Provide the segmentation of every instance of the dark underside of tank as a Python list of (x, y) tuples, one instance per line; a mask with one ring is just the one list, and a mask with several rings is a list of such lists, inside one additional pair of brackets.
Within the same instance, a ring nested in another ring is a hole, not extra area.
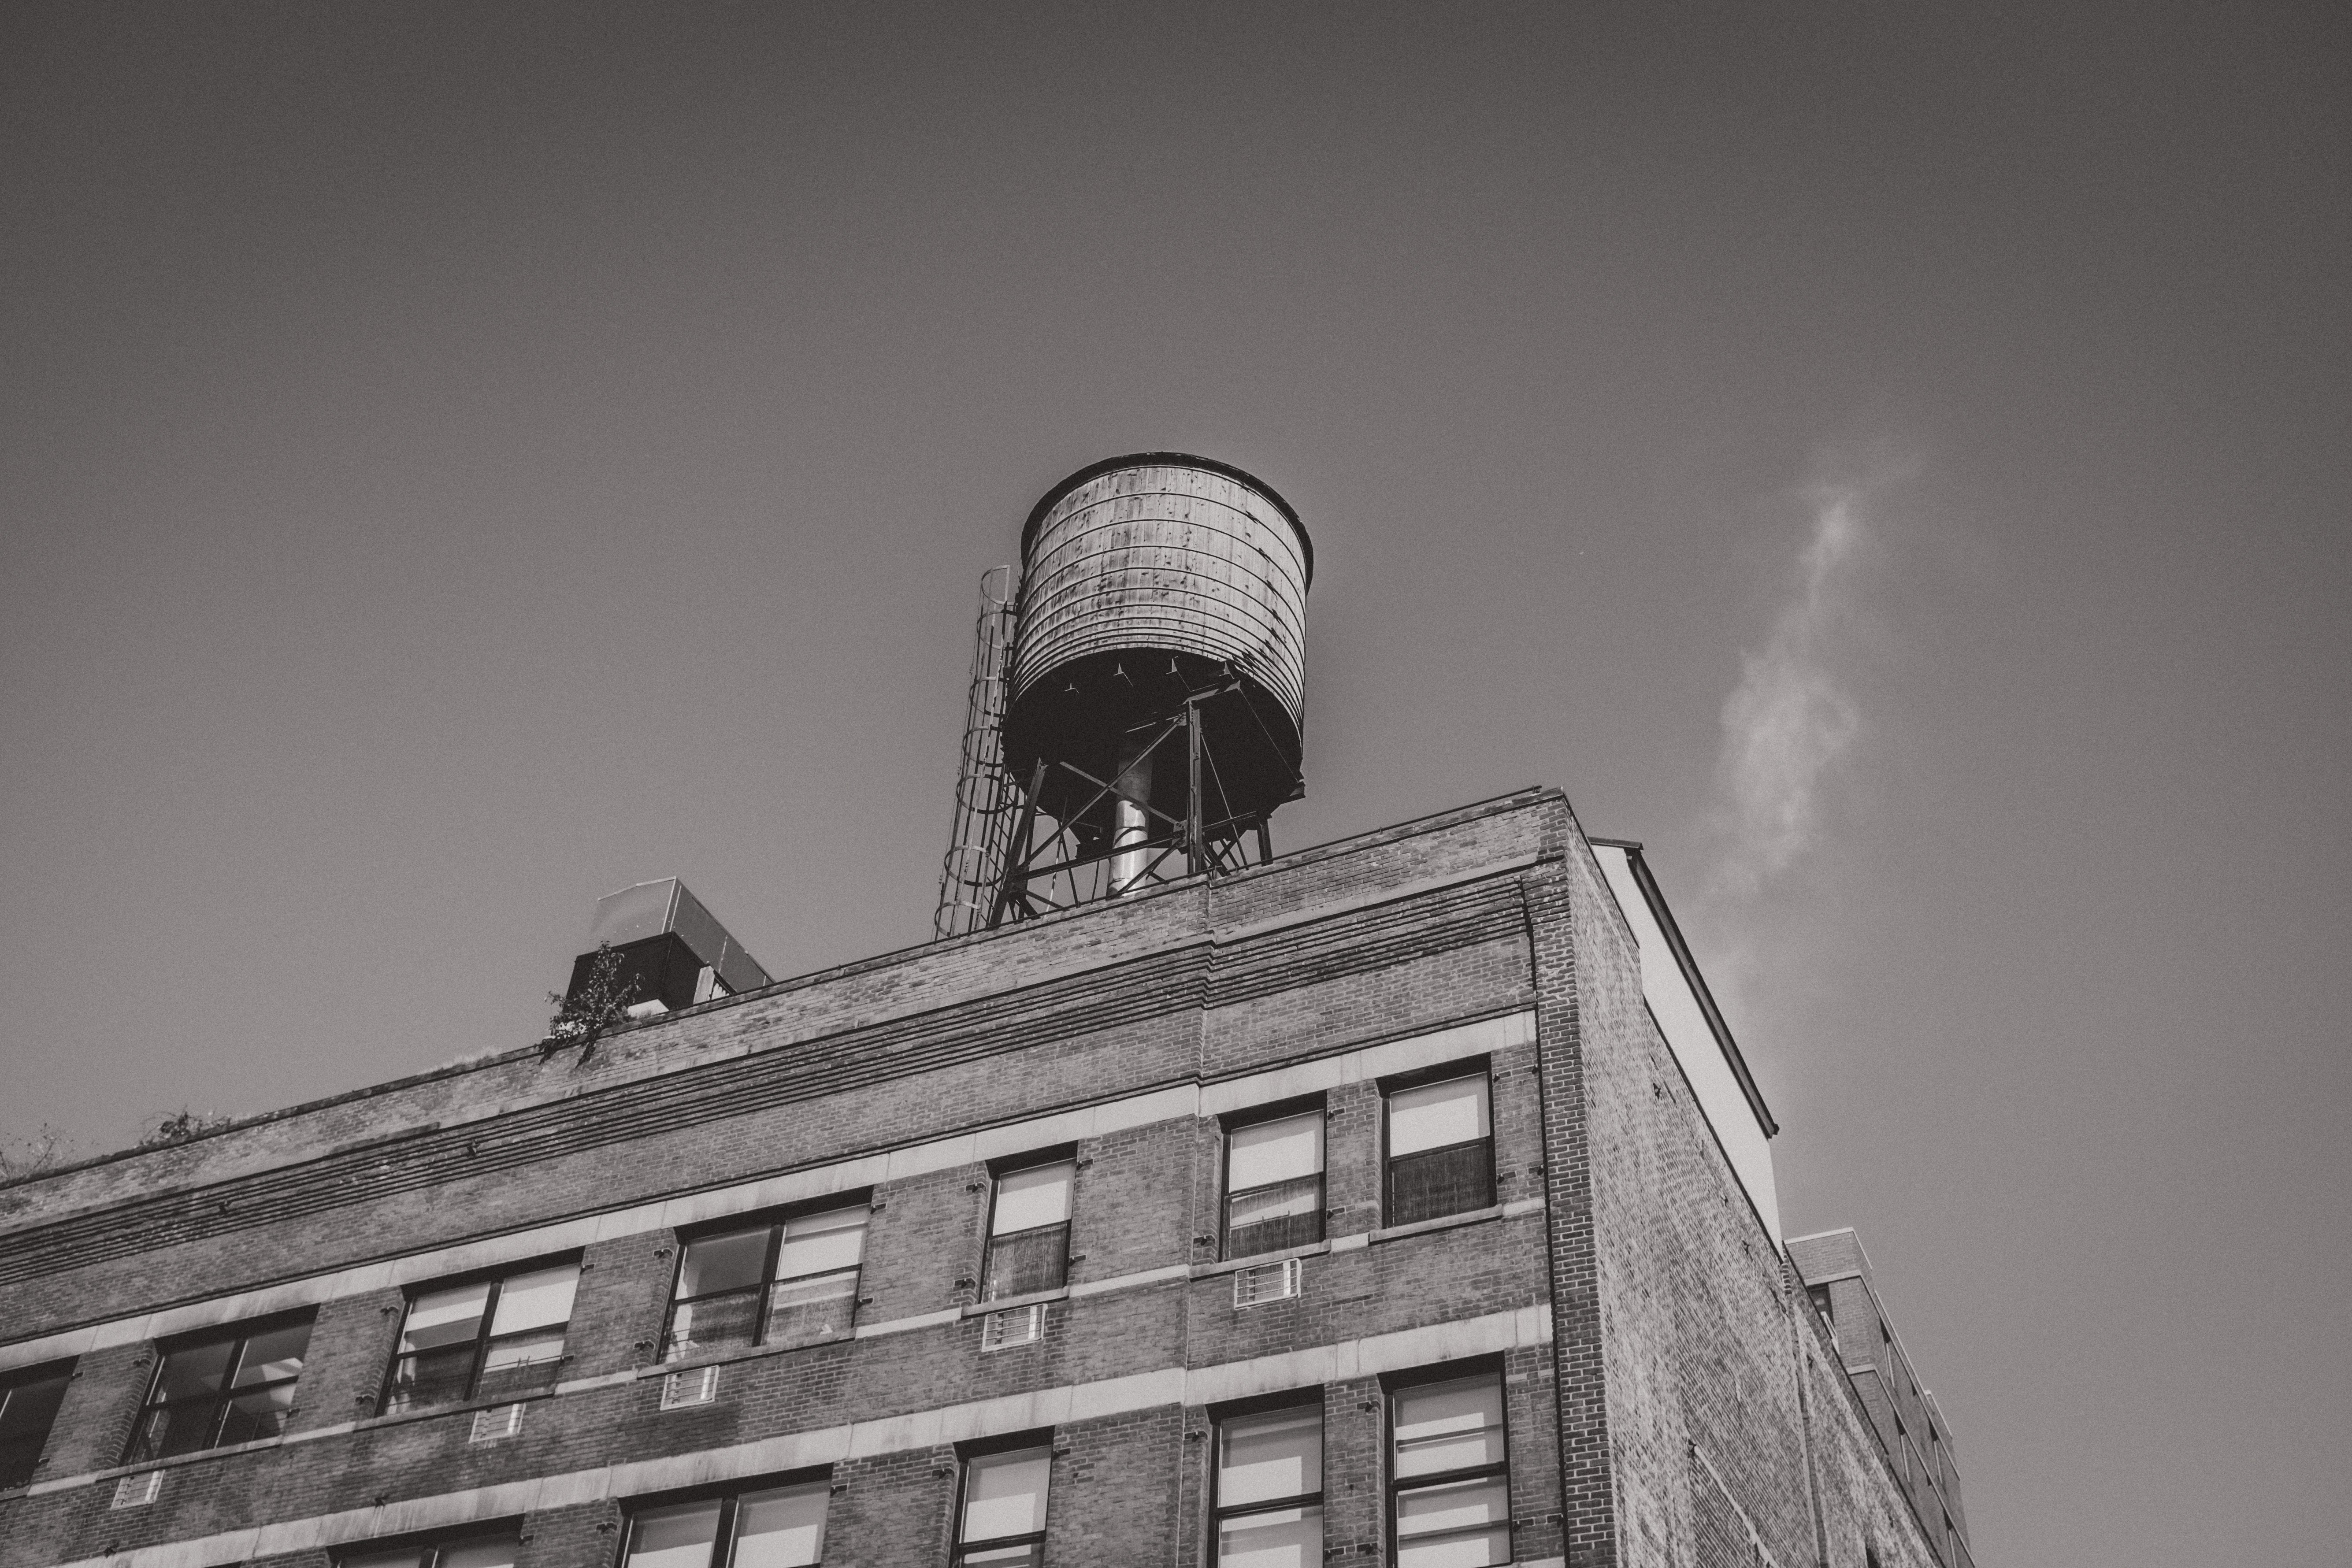
[[(1041, 758), (1047, 763), (1037, 808), (1076, 830), (1082, 844), (1095, 845), (1110, 831), (1110, 801), (1099, 796), (1134, 752), (1181, 716), (1189, 694), (1225, 687), (1202, 701), (1203, 825), (1213, 832), (1221, 821), (1246, 826), (1301, 792), (1299, 732), (1280, 701), (1250, 677), (1210, 658), (1162, 649), (1130, 648), (1083, 657), (1045, 674), (1015, 700), (1004, 721), (1005, 756), (1013, 777), (1026, 792)], [(1189, 810), (1190, 758), (1186, 735), (1179, 724), (1150, 754), (1149, 805), (1156, 811), (1181, 822)], [(1160, 840), (1174, 832), (1169, 822), (1154, 818), (1151, 837)]]

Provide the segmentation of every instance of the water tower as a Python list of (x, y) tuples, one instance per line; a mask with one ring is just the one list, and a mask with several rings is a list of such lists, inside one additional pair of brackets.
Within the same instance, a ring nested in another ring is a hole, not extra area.
[(963, 758), (936, 929), (944, 937), (1191, 875), (1216, 875), (1271, 856), (1269, 816), (1301, 792), (1304, 607), (1312, 572), (1312, 545), (1294, 510), (1270, 487), (1233, 466), (1185, 454), (1149, 452), (1091, 464), (1045, 492), (1023, 530), (1017, 594), (1008, 568), (985, 576)]

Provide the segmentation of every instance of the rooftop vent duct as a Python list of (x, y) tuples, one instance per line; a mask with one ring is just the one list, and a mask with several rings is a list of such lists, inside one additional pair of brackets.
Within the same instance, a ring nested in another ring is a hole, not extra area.
[(647, 1016), (764, 986), (772, 979), (678, 879), (673, 878), (638, 884), (604, 896), (596, 905), (589, 950), (576, 957), (565, 1000), (576, 998), (588, 982), (600, 949), (609, 945), (621, 961), (616, 979), (625, 988), (634, 984), (632, 1016)]

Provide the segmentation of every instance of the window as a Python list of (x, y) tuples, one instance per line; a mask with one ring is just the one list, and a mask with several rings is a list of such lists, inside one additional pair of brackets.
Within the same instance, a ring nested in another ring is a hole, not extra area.
[(1495, 1202), (1488, 1079), (1483, 1068), (1474, 1073), (1390, 1090), (1387, 1095), (1388, 1155), (1384, 1224), (1397, 1226), (1489, 1206)]
[(510, 1528), (500, 1531), (390, 1547), (362, 1547), (336, 1555), (336, 1568), (511, 1568), (518, 1559), (519, 1531)]
[(791, 1485), (763, 1488), (632, 1510), (623, 1568), (805, 1568), (822, 1562), (829, 1483), (820, 1479)]
[(665, 1336), (664, 1360), (674, 1360), (728, 1347), (789, 1346), (844, 1337), (853, 1329), (869, 1209), (863, 1204), (737, 1226), (685, 1241)]
[(383, 1402), (387, 1412), (478, 1398), (499, 1398), (537, 1392), (551, 1385), (562, 1356), (579, 1272), (577, 1261), (532, 1267), (500, 1276), (426, 1289), (411, 1295)]
[(32, 1479), (74, 1368), (74, 1361), (68, 1360), (29, 1367), (0, 1376), (0, 1489), (27, 1485)]
[(1043, 1445), (969, 1456), (964, 1459), (954, 1568), (1041, 1568), (1051, 1465), (1050, 1445)]
[(1823, 1323), (1834, 1325), (1832, 1294), (1829, 1286), (1809, 1286), (1807, 1294)]
[(1469, 1568), (1511, 1562), (1507, 1444), (1499, 1370), (1478, 1375), (1398, 1387), (1390, 1394), (1391, 1561), (1401, 1568)]
[(165, 1344), (124, 1461), (131, 1463), (274, 1436), (284, 1431), (312, 1327), (307, 1316), (251, 1323)]
[(1223, 1256), (1231, 1259), (1321, 1241), (1324, 1234), (1324, 1114), (1318, 1110), (1233, 1126), (1226, 1137), (1226, 1199)]
[(1318, 1402), (1219, 1419), (1213, 1501), (1217, 1562), (1256, 1568), (1318, 1568), (1322, 1559), (1322, 1408)]
[(1001, 1300), (1059, 1288), (1066, 1283), (1075, 1162), (1061, 1160), (999, 1173), (994, 1179), (982, 1300)]

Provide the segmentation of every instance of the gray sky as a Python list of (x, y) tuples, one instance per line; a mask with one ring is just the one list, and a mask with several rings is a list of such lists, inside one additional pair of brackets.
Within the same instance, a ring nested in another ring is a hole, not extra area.
[(103, 7), (76, 3), (0, 17), (0, 1135), (55, 1125), (93, 1152), (177, 1106), (247, 1113), (535, 1038), (600, 892), (675, 872), (781, 974), (913, 943), (927, 935), (961, 722), (973, 591), (1043, 488), (1091, 458), (1144, 447), (1200, 450), (1261, 473), (1313, 529), (1307, 798), (1276, 821), (1291, 848), (1544, 781), (1566, 787), (1591, 830), (1646, 841), (1786, 1129), (1775, 1146), (1790, 1227), (1861, 1226), (1897, 1323), (1955, 1424), (1979, 1559), (1990, 1568), (2338, 1563), (2352, 1427), (2350, 824), (2352, 37), (2323, 6), (1740, 9)]

